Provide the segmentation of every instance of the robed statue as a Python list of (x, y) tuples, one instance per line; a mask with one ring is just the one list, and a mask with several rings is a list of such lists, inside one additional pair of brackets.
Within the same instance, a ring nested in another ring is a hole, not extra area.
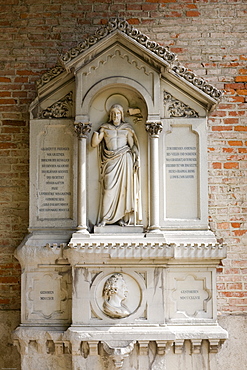
[(124, 121), (124, 117), (123, 106), (116, 104), (111, 107), (109, 114), (109, 121), (101, 125), (98, 131), (93, 133), (92, 140), (92, 147), (99, 146), (100, 160), (100, 173), (101, 195), (97, 226), (105, 226), (105, 224), (113, 224), (117, 223), (121, 226), (132, 225), (139, 225), (142, 219), (141, 210), (140, 181), (139, 183), (140, 162), (139, 144), (135, 133), (131, 125)]

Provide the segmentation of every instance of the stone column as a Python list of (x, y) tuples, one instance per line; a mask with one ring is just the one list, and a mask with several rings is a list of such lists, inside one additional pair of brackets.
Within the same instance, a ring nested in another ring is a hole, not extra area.
[(78, 192), (77, 201), (78, 221), (77, 232), (82, 233), (88, 233), (87, 228), (86, 205), (86, 147), (86, 140), (91, 130), (92, 123), (84, 123), (78, 122), (80, 123), (75, 123), (75, 131), (78, 136)]
[(146, 122), (146, 130), (149, 134), (150, 138), (149, 142), (150, 152), (150, 197), (149, 201), (150, 207), (150, 211), (149, 228), (150, 232), (156, 232), (160, 230), (159, 223), (159, 140), (159, 135), (163, 128), (161, 122)]

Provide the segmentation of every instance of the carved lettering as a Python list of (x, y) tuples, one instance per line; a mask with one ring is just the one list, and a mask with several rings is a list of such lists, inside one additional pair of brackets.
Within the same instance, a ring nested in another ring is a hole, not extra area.
[(193, 146), (189, 147), (179, 147), (173, 146), (175, 147), (167, 147), (166, 156), (166, 162), (167, 172), (170, 179), (194, 179), (196, 174), (197, 162), (197, 148)]
[(40, 294), (54, 294), (54, 291), (40, 291)]
[(70, 148), (66, 146), (43, 146), (40, 151), (40, 173), (44, 176), (43, 184), (44, 188), (39, 191), (39, 213), (41, 218), (70, 218), (70, 210), (72, 199), (72, 194), (70, 190), (70, 185), (68, 176), (71, 170), (71, 165)]

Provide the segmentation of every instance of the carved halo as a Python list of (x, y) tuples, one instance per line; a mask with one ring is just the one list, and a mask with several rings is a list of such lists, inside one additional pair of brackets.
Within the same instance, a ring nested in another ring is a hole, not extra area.
[(115, 104), (120, 104), (123, 108), (125, 113), (128, 110), (129, 106), (129, 102), (127, 98), (123, 95), (121, 94), (114, 94), (110, 96), (109, 96), (106, 101), (105, 104), (105, 109), (107, 113), (109, 113), (111, 106)]

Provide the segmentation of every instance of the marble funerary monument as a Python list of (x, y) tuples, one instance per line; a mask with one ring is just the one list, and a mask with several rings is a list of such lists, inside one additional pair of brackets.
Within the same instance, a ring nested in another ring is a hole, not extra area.
[(14, 332), (13, 339), (21, 354), (22, 369), (95, 369), (208, 369), (221, 345), (227, 338), (227, 332), (217, 324), (216, 309), (216, 267), (226, 255), (226, 246), (217, 243), (215, 236), (208, 228), (207, 191), (207, 116), (220, 100), (221, 92), (178, 62), (175, 54), (150, 39), (122, 19), (110, 19), (108, 23), (63, 56), (59, 64), (42, 76), (38, 83), (38, 95), (30, 109), (30, 220), (29, 233), (15, 253), (22, 266), (22, 303), (21, 324)]

